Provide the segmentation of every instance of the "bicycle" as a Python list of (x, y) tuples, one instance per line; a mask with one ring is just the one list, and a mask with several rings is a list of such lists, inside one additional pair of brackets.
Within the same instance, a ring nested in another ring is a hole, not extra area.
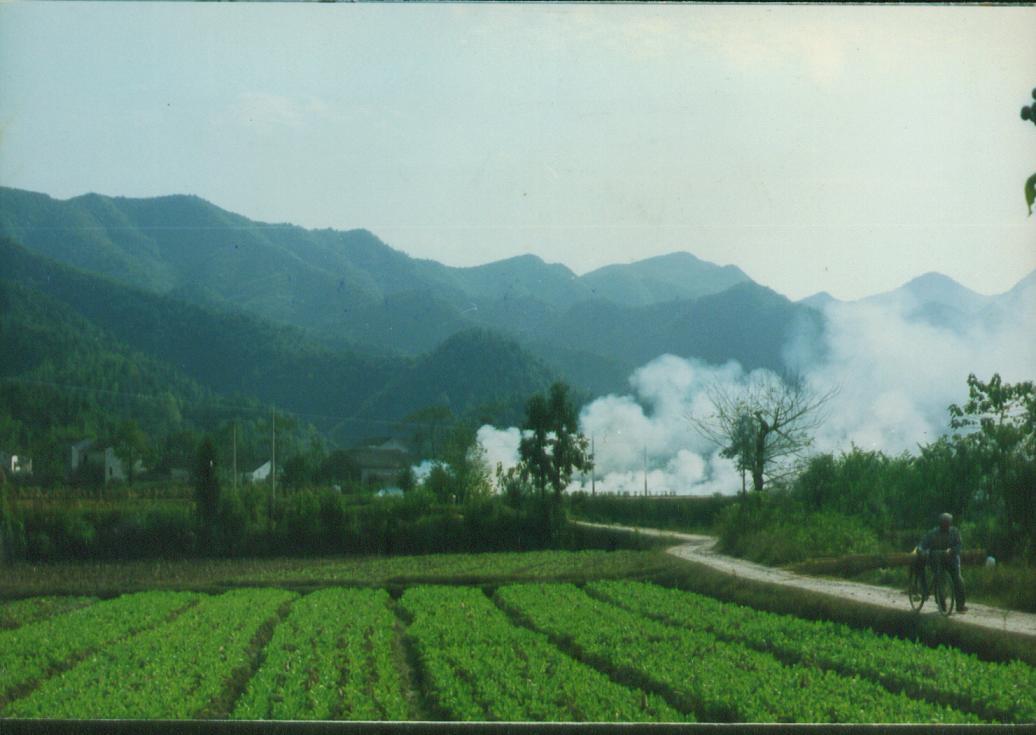
[(930, 569), (931, 575), (929, 590), (934, 597), (937, 608), (942, 615), (948, 616), (954, 612), (956, 602), (953, 581), (950, 571), (945, 566), (945, 551), (929, 551), (925, 564), (920, 568), (915, 564), (911, 564), (908, 583), (908, 596), (911, 607), (915, 612), (919, 612), (928, 598), (922, 594), (923, 584), (921, 575)]

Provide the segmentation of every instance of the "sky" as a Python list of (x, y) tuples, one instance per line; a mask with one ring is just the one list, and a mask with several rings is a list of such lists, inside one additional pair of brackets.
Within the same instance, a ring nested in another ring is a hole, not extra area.
[(365, 227), (409, 255), (466, 267), (528, 252), (581, 272), (683, 249), (711, 262), (737, 265), (752, 278), (796, 300), (822, 290), (846, 300), (892, 289), (925, 272), (939, 271), (986, 295), (1005, 291), (1036, 267), (1036, 218), (1027, 217), (1022, 184), (1036, 169), (1036, 128), (1018, 117), (1036, 83), (1036, 9), (995, 7), (623, 5), (0, 3), (0, 183), (66, 198), (89, 192), (136, 197), (190, 192), (256, 220), (343, 229)]

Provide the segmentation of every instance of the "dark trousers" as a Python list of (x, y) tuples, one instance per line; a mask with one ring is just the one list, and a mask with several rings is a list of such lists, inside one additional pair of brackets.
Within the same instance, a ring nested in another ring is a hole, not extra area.
[[(952, 579), (954, 590), (954, 595), (958, 609), (965, 606), (965, 591), (964, 582), (961, 573), (961, 564), (959, 555), (953, 555), (948, 559), (944, 559), (942, 563), (944, 568), (949, 572)], [(929, 593), (927, 567), (921, 574), (922, 593), (926, 598)]]

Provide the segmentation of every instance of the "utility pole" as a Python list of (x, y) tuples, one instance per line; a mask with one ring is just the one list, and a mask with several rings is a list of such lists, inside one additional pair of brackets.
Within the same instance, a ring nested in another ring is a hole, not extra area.
[(237, 489), (238, 473), (237, 466), (236, 433), (236, 420), (233, 425), (233, 488), (236, 494)]
[(644, 475), (644, 496), (647, 497), (648, 495), (647, 472), (647, 458), (646, 447), (644, 447), (643, 454), (643, 459), (644, 467), (643, 471)]
[(596, 458), (595, 451), (595, 439), (593, 435), (591, 437), (591, 472), (592, 492), (592, 496), (595, 496), (595, 475), (596, 467), (595, 462)]

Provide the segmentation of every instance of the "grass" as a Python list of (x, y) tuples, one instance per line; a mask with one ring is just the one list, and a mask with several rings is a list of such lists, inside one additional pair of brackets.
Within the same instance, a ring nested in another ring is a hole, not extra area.
[(38, 564), (18, 563), (6, 568), (0, 579), (0, 600), (46, 595), (94, 595), (104, 597), (134, 591), (157, 589), (177, 589), (213, 592), (241, 586), (275, 586), (302, 590), (331, 585), (398, 586), (422, 583), (459, 584), (499, 584), (524, 581), (582, 581), (612, 578), (650, 578), (676, 568), (681, 562), (660, 550), (634, 550), (596, 551), (545, 551), (378, 557), (355, 557), (163, 560), (118, 562), (69, 562)]

